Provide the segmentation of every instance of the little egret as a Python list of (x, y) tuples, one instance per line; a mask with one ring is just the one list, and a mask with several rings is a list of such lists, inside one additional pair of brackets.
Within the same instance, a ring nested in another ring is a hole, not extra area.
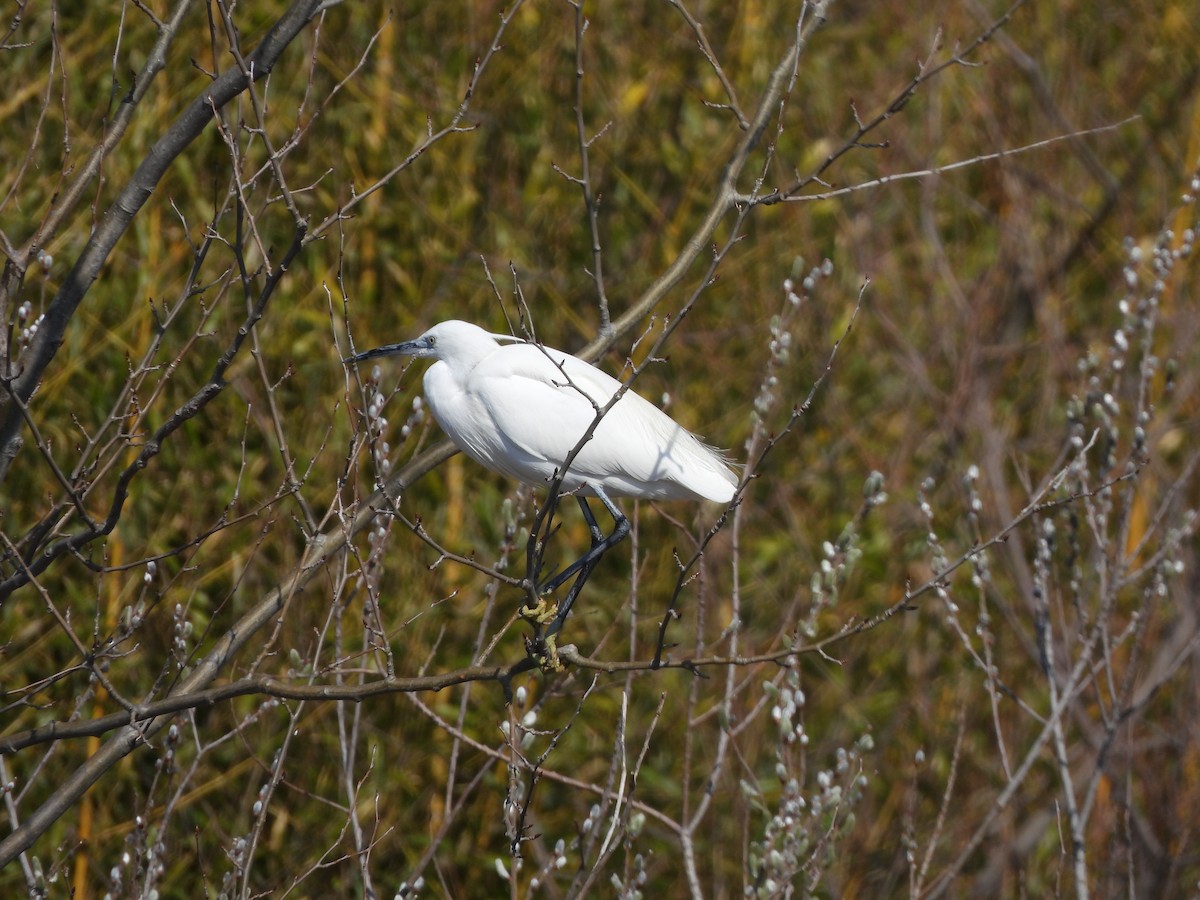
[[(620, 382), (592, 365), (565, 352), (502, 334), (493, 334), (465, 321), (449, 320), (432, 327), (415, 340), (383, 346), (348, 358), (347, 363), (394, 355), (436, 359), (423, 378), (425, 398), (440, 426), (461, 451), (487, 468), (535, 486), (549, 486), (559, 481), (558, 492), (575, 494), (593, 537), (591, 551), (539, 589), (539, 593), (553, 591), (578, 571), (579, 577), (558, 612), (548, 634), (556, 634), (587, 576), (603, 553), (628, 535), (629, 522), (609, 497), (708, 500), (727, 504), (734, 497), (739, 480), (723, 457), (655, 406), (632, 391), (626, 391), (597, 423), (596, 418), (623, 386)], [(612, 535), (604, 539), (583, 495), (598, 497), (617, 523)], [(579, 446), (592, 427), (591, 438)]]

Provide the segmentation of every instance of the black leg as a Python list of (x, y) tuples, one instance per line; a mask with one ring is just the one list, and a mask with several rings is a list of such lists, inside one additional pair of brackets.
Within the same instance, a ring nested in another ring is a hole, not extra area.
[(576, 497), (591, 532), (591, 546), (587, 554), (570, 565), (540, 587), (542, 592), (552, 592), (574, 575), (586, 568), (590, 571), (601, 556), (627, 536), (630, 529), (628, 520), (606, 495), (601, 498), (615, 520), (614, 532), (605, 539), (585, 499), (581, 496)]
[(579, 495), (577, 499), (589, 528), (591, 539), (590, 549), (586, 555), (573, 563), (541, 586), (541, 592), (553, 592), (575, 574), (596, 561), (603, 552), (604, 542), (604, 537), (585, 499)]
[(603, 533), (598, 525), (586, 500), (581, 494), (577, 498), (581, 511), (588, 526), (591, 538), (591, 546), (595, 547), (604, 540)]
[(630, 531), (628, 520), (602, 489), (592, 488), (615, 521), (613, 532), (605, 539), (585, 499), (581, 495), (577, 498), (591, 534), (591, 546), (587, 554), (560, 573), (545, 586), (545, 590), (552, 591), (563, 584), (566, 580), (577, 573), (577, 577), (568, 594), (559, 606), (557, 614), (547, 629), (545, 637), (550, 638), (557, 634), (561, 629), (584, 584), (600, 559), (607, 551), (627, 537)]

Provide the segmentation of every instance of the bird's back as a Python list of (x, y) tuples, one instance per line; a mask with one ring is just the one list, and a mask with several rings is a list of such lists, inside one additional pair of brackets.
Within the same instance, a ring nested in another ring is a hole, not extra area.
[[(597, 410), (603, 408), (622, 386), (615, 378), (564, 352), (531, 344), (500, 346), (466, 373), (453, 373), (438, 363), (427, 372), (426, 395), (439, 422), (459, 447), (482, 464), (532, 484), (547, 484), (595, 421)], [(562, 488), (571, 491), (585, 484), (598, 485), (611, 495), (663, 499), (707, 499), (728, 503), (734, 493), (738, 479), (721, 456), (641, 396), (630, 390), (608, 411), (571, 464)]]

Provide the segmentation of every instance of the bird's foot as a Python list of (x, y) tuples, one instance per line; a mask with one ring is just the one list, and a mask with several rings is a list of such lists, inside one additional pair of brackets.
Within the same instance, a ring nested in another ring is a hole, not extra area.
[(531, 660), (537, 665), (540, 670), (547, 673), (564, 671), (565, 667), (559, 656), (556, 634), (547, 636), (530, 638), (526, 640), (527, 651)]
[(519, 611), (520, 616), (527, 621), (538, 626), (546, 626), (555, 620), (558, 614), (558, 602), (550, 602), (544, 597), (539, 597), (536, 604), (523, 606)]

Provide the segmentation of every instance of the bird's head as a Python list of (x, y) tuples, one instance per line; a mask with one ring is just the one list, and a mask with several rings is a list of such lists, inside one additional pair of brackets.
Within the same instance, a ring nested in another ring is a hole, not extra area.
[(404, 355), (419, 358), (434, 358), (455, 367), (462, 366), (471, 366), (500, 347), (497, 337), (470, 323), (458, 320), (448, 320), (430, 328), (416, 339), (372, 349), (346, 358), (345, 363), (359, 362), (383, 356)]

